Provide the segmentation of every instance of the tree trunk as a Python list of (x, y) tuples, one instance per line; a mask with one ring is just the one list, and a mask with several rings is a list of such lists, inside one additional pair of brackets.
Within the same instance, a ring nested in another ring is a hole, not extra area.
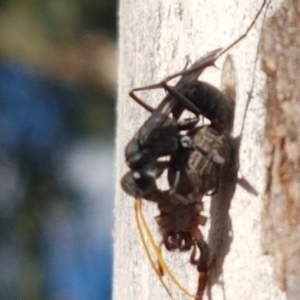
[[(119, 73), (117, 146), (117, 177), (115, 211), (114, 250), (114, 300), (133, 299), (167, 299), (168, 296), (150, 266), (140, 242), (135, 222), (133, 205), (134, 199), (126, 195), (120, 188), (120, 178), (127, 170), (124, 157), (124, 147), (150, 114), (129, 98), (128, 93), (132, 88), (159, 82), (167, 76), (184, 69), (187, 54), (193, 62), (211, 50), (228, 46), (231, 42), (244, 33), (259, 9), (262, 1), (232, 1), (206, 0), (198, 1), (158, 0), (139, 1), (121, 0), (119, 9), (120, 21), (119, 46), (120, 50)], [(265, 165), (262, 143), (265, 118), (264, 96), (265, 74), (260, 70), (259, 55), (259, 42), (263, 20), (268, 18), (262, 14), (250, 34), (230, 51), (234, 61), (238, 80), (234, 136), (241, 134), (244, 112), (249, 101), (240, 150), (240, 172), (258, 192), (258, 197), (238, 186), (226, 212), (232, 227), (227, 235), (233, 234), (221, 266), (223, 273), (210, 278), (212, 286), (207, 288), (212, 299), (285, 299), (273, 281), (272, 274), (272, 262), (269, 256), (263, 256), (260, 244), (262, 197), (265, 187)], [(195, 267), (189, 265), (189, 253), (170, 253), (163, 249), (163, 253), (171, 268), (185, 287), (192, 293), (196, 292), (198, 275)], [(201, 78), (219, 88), (223, 56), (216, 63), (216, 67), (205, 71)], [(153, 203), (145, 203), (145, 213), (156, 240), (160, 242), (154, 218), (158, 213)], [(163, 90), (154, 90), (141, 93), (141, 98), (154, 107), (158, 104), (165, 94)], [(188, 299), (173, 285), (171, 288), (174, 299)], [(275, 10), (275, 4), (279, 1), (273, 1), (268, 10), (267, 16)], [(216, 238), (211, 234), (208, 239)]]
[(300, 0), (289, 0), (283, 2), (281, 6), (267, 22), (263, 32), (262, 53), (262, 66), (267, 75), (266, 92), (267, 90), (266, 109), (265, 143), (267, 167), (266, 186), (262, 222), (262, 240), (265, 253), (273, 255), (275, 259), (274, 266), (274, 275), (281, 288), (286, 290), (287, 300), (297, 300), (300, 296), (300, 200), (299, 196), (300, 186), (300, 125), (299, 121), (300, 109), (300, 80), (298, 75), (300, 67), (299, 53), (300, 43), (300, 26), (299, 22)]

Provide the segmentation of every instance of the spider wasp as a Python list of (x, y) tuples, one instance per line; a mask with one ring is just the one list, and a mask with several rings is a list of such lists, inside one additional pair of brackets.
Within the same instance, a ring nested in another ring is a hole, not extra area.
[[(222, 73), (232, 75), (222, 80), (222, 91), (205, 82), (196, 80), (206, 68), (214, 65), (215, 61), (245, 37), (253, 26), (268, 1), (264, 0), (260, 9), (245, 33), (225, 49), (216, 49), (198, 60), (189, 68), (185, 67), (183, 71), (170, 76), (158, 84), (132, 89), (129, 96), (152, 114), (143, 124), (127, 145), (125, 151), (125, 159), (130, 170), (122, 177), (121, 184), (124, 191), (136, 199), (135, 210), (137, 225), (146, 253), (153, 268), (169, 294), (169, 290), (162, 279), (162, 274), (167, 273), (172, 281), (186, 294), (201, 300), (207, 283), (207, 274), (209, 270), (209, 249), (199, 228), (200, 225), (205, 225), (206, 218), (201, 213), (203, 209), (202, 198), (209, 193), (218, 193), (220, 182), (225, 175), (233, 156), (233, 139), (231, 135), (234, 120), (235, 100), (235, 89), (234, 67), (231, 58), (227, 56)], [(162, 239), (161, 244), (168, 250), (191, 251), (190, 262), (196, 266), (199, 274), (198, 287), (196, 295), (191, 294), (179, 283), (163, 260), (160, 247), (156, 245), (142, 213), (142, 198), (156, 203), (160, 212), (156, 219)], [(137, 96), (135, 92), (158, 88), (163, 88), (168, 93), (157, 107), (153, 108), (144, 102)], [(165, 170), (168, 174), (169, 189), (163, 190), (157, 186), (157, 180)], [(145, 240), (144, 233), (148, 236), (151, 245), (158, 259), (158, 266), (154, 263)], [(181, 116), (184, 111), (190, 111), (195, 117), (181, 120)], [(211, 124), (198, 126), (200, 116), (205, 117)], [(181, 77), (175, 86), (170, 86), (168, 82), (177, 77)], [(196, 252), (198, 248), (200, 255), (196, 260)], [(164, 156), (168, 160), (161, 160)]]

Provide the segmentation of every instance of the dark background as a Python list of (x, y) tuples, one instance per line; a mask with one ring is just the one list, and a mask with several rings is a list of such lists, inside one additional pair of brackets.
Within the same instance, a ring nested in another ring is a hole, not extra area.
[(51, 1), (35, 0), (7, 0), (0, 3), (0, 194), (0, 300), (20, 299), (25, 300), (45, 299), (62, 300), (111, 300), (112, 250), (112, 223), (114, 151), (113, 142), (115, 115), (116, 51), (116, 2), (111, 0), (56, 0)]

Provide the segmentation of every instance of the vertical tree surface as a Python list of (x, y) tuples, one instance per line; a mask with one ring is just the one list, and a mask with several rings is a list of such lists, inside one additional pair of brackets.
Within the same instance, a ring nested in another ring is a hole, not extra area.
[(267, 93), (266, 108), (265, 143), (267, 167), (266, 188), (265, 192), (262, 225), (263, 233), (262, 238), (264, 251), (274, 256), (274, 271), (275, 277), (281, 288), (286, 290), (287, 299), (292, 300), (299, 299), (300, 291), (300, 203), (299, 195), (300, 187), (300, 125), (299, 121), (300, 109), (300, 88), (298, 75), (300, 66), (299, 51), (300, 43), (299, 34), (300, 26), (299, 22), (300, 6), (300, 0), (295, 1), (284, 1), (279, 8), (268, 21), (264, 27), (262, 43), (262, 66), (267, 75), (266, 89)]
[[(114, 300), (133, 299), (169, 299), (150, 266), (138, 237), (133, 210), (134, 199), (126, 195), (120, 188), (120, 178), (127, 170), (124, 157), (124, 148), (133, 135), (148, 117), (149, 113), (130, 98), (127, 93), (133, 88), (159, 82), (167, 76), (183, 69), (187, 54), (192, 62), (212, 50), (225, 47), (246, 31), (263, 1), (233, 1), (204, 0), (200, 1), (156, 0), (141, 1), (125, 0), (120, 2), (119, 12), (120, 20), (119, 47), (120, 51), (119, 70), (117, 146), (117, 166), (115, 216), (116, 223), (114, 233)], [(250, 34), (230, 51), (235, 64), (237, 81), (236, 115), (234, 127), (234, 136), (240, 135), (247, 103), (249, 103), (240, 148), (240, 172), (257, 192), (256, 196), (247, 189), (237, 185), (234, 197), (230, 199), (227, 208), (220, 194), (214, 204), (214, 211), (220, 222), (212, 217), (205, 227), (210, 244), (220, 244), (216, 251), (225, 254), (219, 263), (224, 273), (211, 275), (212, 286), (208, 289), (213, 299), (226, 299), (230, 300), (243, 299), (285, 299), (284, 295), (274, 283), (272, 275), (272, 261), (270, 257), (263, 256), (260, 239), (261, 227), (262, 196), (265, 188), (265, 165), (263, 148), (265, 116), (265, 75), (260, 69), (259, 44), (263, 23), (275, 10), (278, 1), (274, 1), (269, 5), (267, 14), (262, 13)], [(195, 267), (190, 266), (188, 253), (171, 253), (163, 250), (164, 256), (184, 286), (194, 294), (196, 290), (198, 276)], [(220, 88), (221, 71), (225, 55), (216, 61), (216, 68), (210, 67), (200, 78)], [(145, 203), (145, 214), (156, 239), (160, 243), (154, 218), (159, 213), (153, 203)], [(163, 90), (153, 90), (140, 93), (141, 98), (154, 107), (161, 101), (165, 94)], [(171, 286), (173, 299), (189, 299), (175, 287)], [(222, 245), (224, 234), (233, 239), (226, 245)], [(211, 221), (217, 226), (213, 236), (209, 230)], [(206, 203), (211, 203), (209, 198)]]

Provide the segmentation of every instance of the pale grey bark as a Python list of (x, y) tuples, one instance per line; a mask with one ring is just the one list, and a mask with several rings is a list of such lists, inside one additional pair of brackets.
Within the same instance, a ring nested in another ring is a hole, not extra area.
[[(124, 147), (149, 115), (146, 111), (129, 98), (128, 92), (133, 88), (158, 82), (168, 75), (181, 70), (185, 64), (187, 54), (193, 62), (206, 53), (214, 49), (227, 46), (246, 30), (261, 5), (261, 1), (235, 1), (203, 0), (199, 1), (159, 0), (121, 0), (119, 10), (120, 20), (119, 47), (120, 51), (119, 70), (117, 148), (117, 156), (116, 165), (117, 169), (116, 188), (114, 244), (114, 300), (133, 299), (167, 299), (168, 297), (150, 266), (140, 243), (135, 223), (133, 206), (134, 200), (122, 191), (119, 184), (120, 178), (127, 170), (124, 160)], [(238, 186), (231, 204), (230, 213), (233, 231), (233, 240), (223, 266), (223, 275), (219, 278), (222, 283), (212, 285), (212, 299), (225, 299), (229, 300), (244, 299), (268, 300), (285, 298), (273, 281), (272, 274), (272, 262), (269, 256), (263, 256), (260, 244), (262, 196), (265, 186), (264, 155), (262, 145), (265, 112), (263, 99), (264, 93), (265, 75), (260, 69), (258, 53), (258, 46), (263, 15), (248, 36), (230, 51), (235, 63), (238, 79), (236, 116), (234, 133), (236, 137), (240, 132), (248, 94), (253, 92), (247, 115), (240, 152), (240, 169), (242, 173), (258, 192), (258, 198)], [(189, 255), (163, 252), (183, 284), (192, 292), (196, 291), (197, 273), (188, 263)], [(211, 68), (201, 77), (216, 86), (220, 86), (220, 71), (224, 57), (216, 62), (217, 68)], [(164, 91), (151, 91), (140, 94), (142, 98), (153, 106), (157, 105), (164, 95)], [(153, 216), (157, 215), (155, 204), (146, 204), (145, 213), (149, 220), (157, 241), (159, 241)], [(175, 299), (188, 299), (175, 287), (171, 287)], [(268, 16), (274, 11), (277, 1), (273, 1), (269, 9)]]

